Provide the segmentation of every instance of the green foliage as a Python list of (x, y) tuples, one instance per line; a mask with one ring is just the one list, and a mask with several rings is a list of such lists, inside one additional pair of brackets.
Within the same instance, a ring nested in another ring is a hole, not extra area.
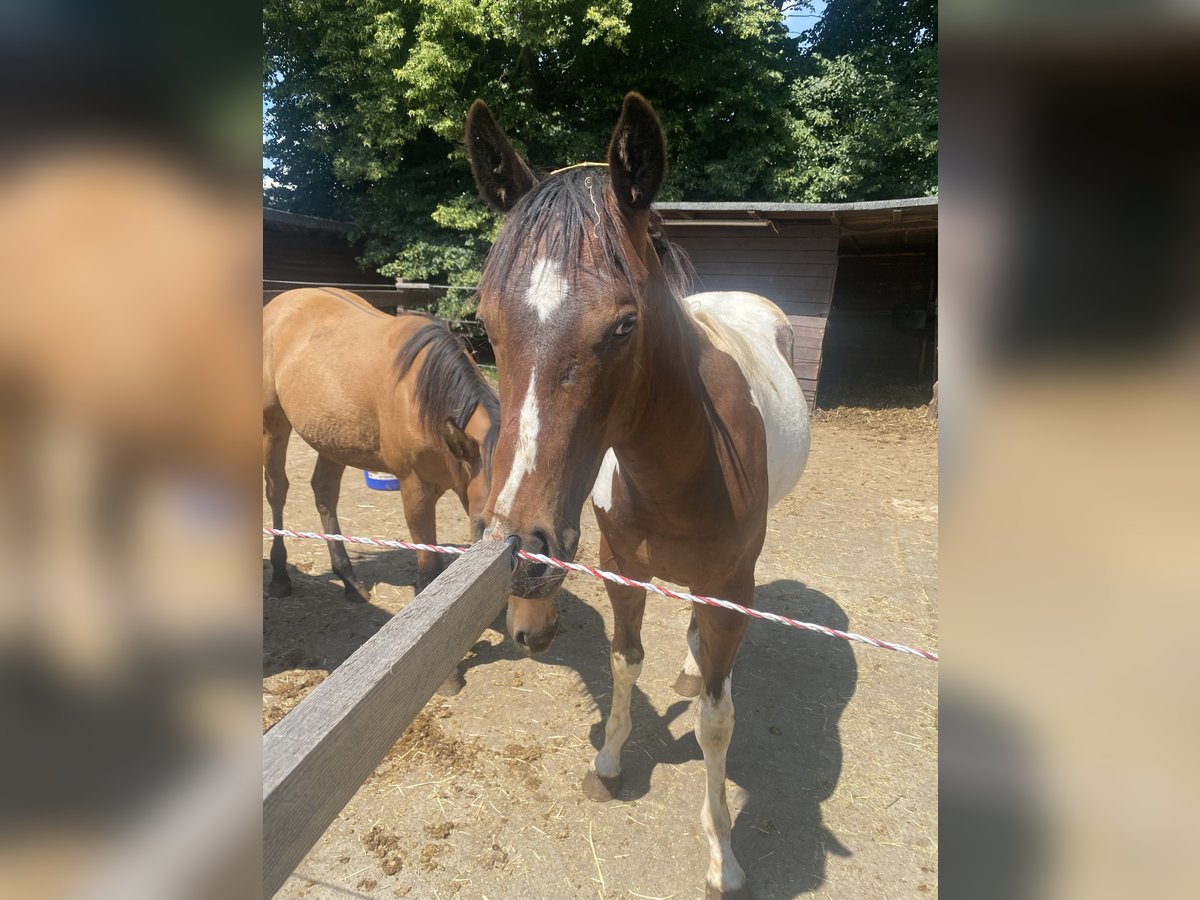
[(873, 66), (871, 58), (863, 53), (849, 53), (830, 59), (814, 54), (815, 72), (793, 85), (793, 103), (797, 113), (790, 130), (796, 150), (795, 165), (779, 169), (777, 176), (780, 190), (800, 202), (813, 202), (883, 199), (936, 194), (937, 106), (936, 70), (925, 81), (906, 81), (885, 67)]
[[(786, 0), (266, 0), (264, 90), (270, 105), (263, 153), (273, 161), (265, 202), (290, 210), (359, 222), (366, 238), (364, 263), (388, 275), (438, 283), (473, 284), (498, 223), (476, 200), (461, 138), (465, 112), (474, 96), (484, 97), (531, 164), (548, 168), (597, 158), (605, 148), (623, 93), (639, 89), (660, 111), (670, 147), (671, 170), (663, 199), (716, 200), (843, 199), (933, 190), (936, 165), (936, 13), (932, 42), (909, 35), (929, 1), (833, 0), (813, 37), (824, 58), (805, 51), (784, 26), (783, 11), (807, 4)], [(468, 292), (451, 292), (436, 311), (457, 317), (469, 311), (473, 299)], [(863, 30), (879, 37), (864, 45), (853, 43)], [(919, 65), (912, 57), (932, 50)]]
[(796, 200), (810, 202), (885, 199), (937, 193), (937, 0), (831, 0), (813, 31), (807, 73), (792, 86), (793, 119), (789, 132), (796, 151), (793, 165), (777, 170), (778, 188)]

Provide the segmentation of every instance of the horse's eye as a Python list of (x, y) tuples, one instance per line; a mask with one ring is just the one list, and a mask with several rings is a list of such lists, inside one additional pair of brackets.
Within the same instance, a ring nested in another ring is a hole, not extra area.
[(620, 338), (628, 337), (633, 331), (638, 318), (634, 315), (629, 315), (622, 319), (613, 331), (614, 336)]

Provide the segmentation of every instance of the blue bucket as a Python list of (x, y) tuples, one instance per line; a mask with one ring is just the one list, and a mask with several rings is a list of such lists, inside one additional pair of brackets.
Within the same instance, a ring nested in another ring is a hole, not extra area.
[(395, 476), (389, 473), (366, 471), (364, 469), (364, 475), (365, 481), (368, 487), (376, 490), (385, 491), (397, 491), (400, 487), (399, 479)]

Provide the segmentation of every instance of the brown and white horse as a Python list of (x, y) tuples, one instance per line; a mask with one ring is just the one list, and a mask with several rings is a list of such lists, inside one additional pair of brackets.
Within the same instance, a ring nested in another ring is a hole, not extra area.
[[(446, 491), (454, 491), (472, 520), (475, 540), (482, 535), (492, 459), (500, 422), (498, 400), (466, 350), (443, 321), (421, 314), (386, 315), (350, 292), (328, 288), (292, 290), (273, 298), (263, 312), (263, 446), (266, 493), (276, 528), (281, 528), (288, 485), (285, 467), (288, 440), (293, 429), (319, 453), (311, 483), (325, 533), (341, 533), (336, 510), (345, 466), (394, 473), (398, 478), (410, 536), (417, 543), (436, 544), (436, 502)], [(343, 543), (329, 543), (332, 567), (343, 581), (348, 599), (368, 601), (370, 592), (356, 578)], [(291, 590), (283, 538), (275, 537), (271, 552), (272, 578), (268, 591), (273, 596), (286, 596)], [(424, 589), (444, 567), (442, 556), (419, 550), (417, 590)]]
[[(681, 296), (677, 251), (651, 234), (651, 204), (666, 175), (666, 147), (659, 120), (643, 97), (631, 93), (625, 100), (604, 164), (573, 166), (539, 180), (512, 147), (482, 100), (472, 104), (465, 135), (476, 182), (485, 201), (509, 215), (484, 267), (479, 310), (496, 352), (503, 414), (487, 513), (493, 538), (517, 534), (524, 548), (571, 560), (577, 549), (581, 508), (590, 491), (601, 532), (600, 565), (641, 580), (656, 576), (747, 605), (754, 601), (754, 568), (764, 540), (768, 507), (791, 489), (803, 470), (809, 447), (808, 410), (790, 366), (792, 335), (787, 318), (766, 299), (741, 292)], [(747, 620), (738, 614), (707, 606), (694, 608), (688, 634), (689, 650), (676, 688), (687, 696), (700, 695), (696, 731), (708, 771), (702, 822), (710, 846), (708, 896), (733, 897), (745, 889), (745, 875), (731, 851), (731, 820), (725, 796), (725, 761), (734, 721), (730, 675)], [(630, 697), (644, 657), (640, 636), (646, 592), (606, 582), (614, 613), (612, 648), (613, 698), (603, 746), (583, 782), (592, 799), (612, 799), (621, 784), (620, 750), (630, 733)], [(533, 653), (548, 646), (557, 623), (551, 600), (563, 574), (524, 563), (514, 578), (508, 620), (515, 640)]]

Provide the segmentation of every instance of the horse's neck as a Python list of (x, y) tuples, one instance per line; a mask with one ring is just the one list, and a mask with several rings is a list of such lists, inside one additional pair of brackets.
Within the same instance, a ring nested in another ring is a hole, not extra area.
[(656, 298), (642, 366), (645, 373), (643, 411), (632, 434), (616, 450), (623, 473), (640, 485), (651, 483), (656, 487), (655, 493), (674, 493), (676, 488), (686, 490), (706, 464), (703, 453), (688, 452), (691, 448), (709, 446), (712, 426), (707, 408), (706, 389), (699, 370), (704, 338), (684, 306), (664, 290)]

